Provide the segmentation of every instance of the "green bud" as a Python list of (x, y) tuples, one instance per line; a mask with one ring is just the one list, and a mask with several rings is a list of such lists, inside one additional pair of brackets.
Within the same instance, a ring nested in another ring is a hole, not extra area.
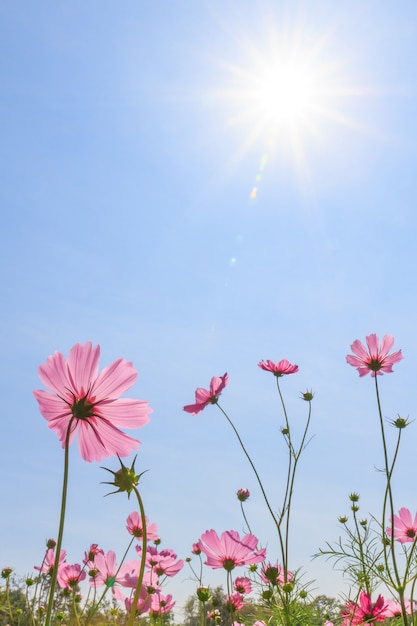
[(314, 395), (311, 390), (309, 392), (308, 390), (305, 392), (301, 392), (301, 399), (303, 399), (305, 401), (311, 402), (314, 397)]
[(270, 600), (272, 598), (273, 594), (272, 590), (264, 590), (262, 593), (262, 598), (265, 600)]
[(209, 588), (207, 587), (198, 587), (196, 591), (196, 594), (198, 598), (201, 602), (207, 602), (210, 598), (211, 594)]
[(135, 470), (135, 463), (137, 456), (134, 459), (131, 468), (126, 467), (118, 456), (121, 467), (118, 471), (114, 472), (106, 467), (101, 467), (112, 474), (114, 478), (114, 482), (105, 482), (101, 484), (108, 484), (117, 487), (117, 490), (105, 495), (110, 495), (121, 492), (127, 492), (129, 499), (132, 490), (136, 488), (143, 473), (139, 475), (136, 475)]
[(397, 416), (399, 417), (395, 420), (391, 422), (393, 426), (399, 429), (403, 429), (407, 427), (408, 426), (410, 422), (406, 419), (399, 416)]
[(7, 579), (9, 578), (12, 572), (13, 571), (11, 567), (6, 567), (2, 569), (1, 576), (2, 578)]
[(349, 495), (349, 499), (353, 502), (358, 502), (359, 500), (359, 494), (358, 494), (354, 492)]
[(281, 433), (285, 436), (289, 434), (289, 428), (285, 428), (283, 426), (281, 429)]
[(338, 521), (342, 524), (346, 524), (348, 520), (349, 519), (345, 516), (340, 516), (338, 519)]
[(367, 519), (364, 519), (359, 522), (362, 527), (366, 527), (368, 523)]
[(305, 599), (308, 595), (307, 591), (305, 590), (301, 590), (299, 594), (299, 595), (301, 599)]
[(283, 588), (284, 592), (288, 594), (292, 592), (294, 588), (294, 583), (290, 582), (288, 582), (282, 585), (282, 590)]

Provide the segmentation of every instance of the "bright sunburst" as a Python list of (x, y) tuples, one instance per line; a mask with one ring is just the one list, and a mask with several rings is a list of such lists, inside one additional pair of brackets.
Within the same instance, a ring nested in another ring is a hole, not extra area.
[[(245, 127), (240, 154), (235, 156), (236, 162), (260, 139), (269, 145), (279, 143), (282, 149), (286, 149), (294, 162), (297, 174), (305, 185), (311, 179), (306, 146), (311, 139), (321, 140), (324, 128), (334, 123), (357, 128), (356, 124), (343, 112), (343, 100), (346, 96), (359, 95), (361, 91), (348, 89), (344, 83), (341, 60), (335, 59), (334, 50), (329, 50), (325, 36), (312, 42), (300, 27), (289, 36), (279, 36), (277, 32), (271, 30), (268, 42), (262, 42), (262, 48), (242, 37), (242, 62), (238, 64), (227, 63), (222, 59), (222, 65), (226, 72), (228, 87), (216, 90), (216, 97), (227, 107), (229, 125)], [(256, 191), (250, 197), (256, 197)]]

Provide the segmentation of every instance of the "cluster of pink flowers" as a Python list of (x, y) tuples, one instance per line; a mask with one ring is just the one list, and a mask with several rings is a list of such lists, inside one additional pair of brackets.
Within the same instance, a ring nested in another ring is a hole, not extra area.
[[(110, 550), (106, 553), (96, 544), (91, 544), (89, 550), (85, 552), (82, 564), (67, 564), (65, 550), (61, 550), (59, 562), (57, 579), (59, 586), (63, 589), (74, 590), (78, 584), (89, 576), (89, 583), (92, 588), (97, 589), (104, 587), (111, 588), (113, 597), (124, 603), (127, 611), (131, 610), (133, 592), (136, 588), (138, 581), (142, 551), (141, 547), (137, 544), (136, 549), (140, 559), (130, 559), (119, 566), (115, 552)], [(140, 614), (147, 612), (154, 615), (170, 612), (175, 603), (170, 595), (164, 596), (161, 591), (161, 585), (166, 577), (173, 577), (183, 568), (184, 562), (178, 559), (174, 551), (169, 549), (164, 549), (158, 552), (157, 546), (148, 546), (146, 551), (145, 572), (136, 612)], [(136, 538), (141, 538), (143, 533), (140, 516), (134, 511), (127, 517), (126, 524), (127, 531)], [(47, 548), (42, 564), (34, 567), (43, 574), (50, 575), (56, 559), (54, 548)], [(152, 524), (146, 517), (148, 539), (159, 543), (158, 530), (156, 524)], [(131, 589), (130, 596), (126, 597), (123, 589)]]

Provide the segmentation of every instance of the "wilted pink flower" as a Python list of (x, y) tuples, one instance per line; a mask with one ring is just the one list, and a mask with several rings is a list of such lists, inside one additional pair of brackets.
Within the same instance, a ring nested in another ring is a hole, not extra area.
[(240, 593), (234, 593), (226, 597), (226, 601), (225, 603), (227, 610), (231, 613), (235, 611), (240, 610), (245, 605), (244, 598)]
[[(43, 562), (41, 566), (34, 566), (34, 568), (42, 573), (46, 574), (50, 574), (52, 572), (55, 562), (55, 551), (51, 548), (47, 550)], [(65, 563), (66, 554), (66, 550), (60, 550), (59, 565)]]
[(279, 377), (295, 373), (299, 371), (298, 365), (294, 365), (290, 364), (288, 360), (284, 359), (275, 364), (272, 360), (261, 361), (257, 364), (260, 368), (266, 371), (272, 372), (275, 376)]
[[(406, 508), (400, 508), (398, 516), (394, 514), (394, 539), (403, 544), (409, 542), (414, 542), (417, 535), (417, 513), (415, 516), (413, 521), (410, 510)], [(387, 526), (386, 533), (391, 537), (392, 528)], [(392, 518), (390, 518), (390, 522), (392, 522)]]
[(201, 549), (199, 543), (200, 542), (197, 542), (192, 544), (192, 551), (191, 549), (192, 554), (196, 555), (200, 555), (201, 553)]
[(239, 489), (236, 493), (238, 500), (242, 502), (246, 501), (250, 496), (250, 493), (248, 489)]
[(241, 539), (238, 532), (233, 530), (223, 532), (220, 538), (214, 530), (208, 530), (200, 538), (199, 543), (201, 550), (206, 554), (207, 558), (206, 564), (214, 569), (223, 568), (227, 571), (230, 571), (236, 567), (260, 562), (264, 561), (266, 554), (266, 549), (257, 550), (258, 539), (253, 534), (247, 534)]
[(269, 563), (263, 566), (261, 570), (260, 576), (264, 583), (273, 585), (274, 586), (282, 586), (286, 582), (291, 582), (293, 579), (293, 575), (291, 571), (287, 571), (287, 578), (285, 581), (285, 575), (283, 566), (277, 564), (273, 565)]
[(359, 598), (359, 603), (352, 601), (347, 602), (344, 609), (342, 609), (341, 614), (344, 619), (343, 622), (343, 626), (356, 626), (372, 622), (381, 622), (385, 620), (387, 606), (383, 597), (379, 595), (376, 602), (372, 603), (370, 595), (366, 591), (362, 591)]
[(382, 340), (381, 346), (379, 348), (379, 340), (377, 334), (372, 334), (366, 337), (366, 342), (368, 347), (368, 351), (360, 340), (355, 340), (351, 345), (351, 349), (354, 355), (346, 355), (346, 361), (358, 370), (360, 377), (367, 375), (370, 371), (372, 377), (386, 373), (392, 373), (392, 368), (394, 364), (400, 361), (403, 357), (400, 349), (390, 355), (388, 353), (391, 349), (394, 343), (394, 338), (390, 335), (385, 335)]
[(235, 591), (241, 594), (249, 594), (252, 590), (252, 585), (250, 580), (246, 577), (237, 577), (234, 582), (234, 587)]
[(78, 445), (82, 458), (87, 461), (100, 461), (105, 457), (116, 455), (123, 457), (129, 455), (132, 450), (136, 450), (140, 442), (128, 436), (116, 427), (137, 428), (149, 422), (150, 409), (146, 401), (118, 397), (134, 384), (138, 375), (130, 362), (120, 359), (108, 366), (99, 374), (98, 369), (100, 346), (93, 347), (90, 341), (83, 346), (79, 343), (71, 348), (67, 361), (59, 351), (48, 357), (46, 364), (39, 366), (39, 376), (43, 384), (53, 392), (38, 390), (33, 393), (39, 404), (40, 412), (48, 422), (49, 428), (55, 430), (64, 448), (68, 428), (71, 421), (70, 444), (78, 431)]
[(61, 588), (65, 589), (72, 589), (77, 586), (79, 582), (80, 582), (86, 578), (86, 573), (81, 568), (80, 564), (69, 565), (71, 564), (63, 564), (58, 568), (57, 579), (58, 583)]
[(158, 615), (165, 614), (171, 611), (175, 605), (171, 593), (165, 596), (161, 594), (155, 594), (151, 596), (151, 602), (150, 615)]
[[(138, 512), (134, 510), (128, 517), (126, 521), (127, 525), (126, 528), (130, 534), (137, 538), (142, 538), (143, 534), (142, 519)], [(145, 516), (146, 523), (147, 537), (147, 541), (153, 541), (158, 539), (158, 530), (157, 525), (153, 523), (151, 524), (149, 523), (149, 519)]]
[(202, 388), (198, 388), (195, 393), (195, 404), (187, 405), (183, 407), (183, 410), (192, 414), (192, 415), (196, 415), (204, 409), (209, 404), (216, 404), (218, 400), (218, 397), (228, 383), (228, 374), (226, 373), (221, 377), (212, 377), (210, 384), (210, 389), (208, 390)]

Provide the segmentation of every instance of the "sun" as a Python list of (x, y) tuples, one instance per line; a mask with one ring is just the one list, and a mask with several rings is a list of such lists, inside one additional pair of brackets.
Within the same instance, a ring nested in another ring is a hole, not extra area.
[(259, 142), (269, 146), (276, 145), (293, 163), (296, 173), (302, 184), (309, 184), (313, 177), (309, 155), (314, 141), (328, 146), (337, 125), (358, 129), (357, 124), (342, 109), (349, 97), (361, 95), (360, 90), (347, 87), (348, 79), (346, 75), (346, 59), (337, 59), (335, 41), (329, 42), (326, 35), (314, 38), (301, 24), (291, 31), (281, 33), (273, 25), (263, 41), (254, 43), (248, 36), (236, 37), (238, 55), (232, 60), (220, 59), (223, 86), (215, 90), (214, 95), (223, 108), (227, 126), (241, 133), (241, 147), (238, 154), (234, 155), (233, 162), (238, 163)]

